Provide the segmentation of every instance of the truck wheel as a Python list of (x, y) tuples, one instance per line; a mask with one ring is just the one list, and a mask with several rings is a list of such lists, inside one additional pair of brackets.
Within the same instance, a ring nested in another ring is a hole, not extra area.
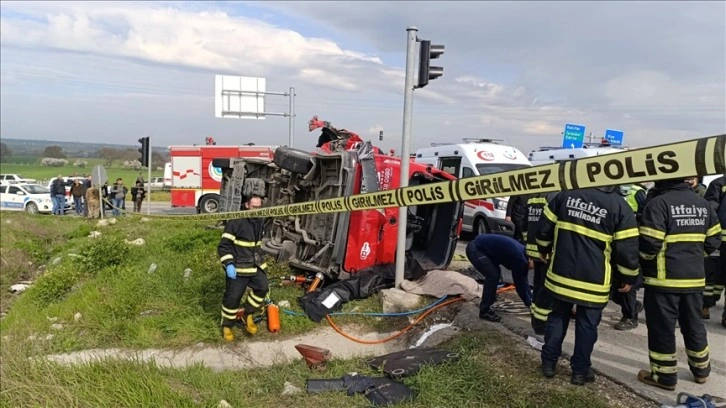
[(313, 165), (310, 154), (301, 150), (288, 147), (278, 147), (274, 154), (274, 163), (279, 167), (293, 173), (306, 174), (310, 171)]
[(199, 205), (200, 213), (215, 213), (219, 211), (219, 196), (215, 194), (210, 194), (203, 197), (200, 201)]
[(37, 204), (36, 204), (33, 202), (29, 202), (26, 206), (26, 211), (31, 214), (37, 214), (39, 211)]
[(473, 232), (475, 238), (478, 234), (490, 233), (490, 230), (486, 217), (480, 216), (475, 219), (473, 227)]

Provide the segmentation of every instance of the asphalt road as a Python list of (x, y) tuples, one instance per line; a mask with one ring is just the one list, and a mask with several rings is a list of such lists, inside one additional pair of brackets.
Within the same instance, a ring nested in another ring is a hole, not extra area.
[[(642, 369), (649, 369), (646, 317), (643, 312), (639, 318), (639, 327), (630, 331), (618, 331), (613, 328), (621, 316), (620, 307), (611, 302), (605, 309), (598, 331), (598, 339), (592, 356), (593, 368), (599, 373), (624, 384), (640, 394), (653, 399), (661, 403), (674, 405), (679, 391), (700, 396), (704, 394), (726, 397), (726, 328), (720, 325), (720, 318), (724, 308), (724, 296), (717, 306), (711, 309), (711, 320), (704, 320), (708, 335), (712, 371), (707, 383), (700, 385), (695, 383), (687, 364), (687, 358), (681, 332), (676, 329), (676, 338), (678, 354), (678, 383), (676, 391), (671, 392), (640, 383), (637, 379), (637, 372)], [(519, 334), (535, 334), (531, 331), (529, 315), (519, 315), (502, 313), (504, 325)], [(563, 352), (569, 356), (574, 346), (574, 322), (572, 320), (563, 347)], [(463, 240), (457, 244), (457, 252), (463, 255), (467, 242)], [(520, 301), (512, 290), (503, 295), (506, 299)], [(503, 269), (503, 280), (511, 283), (511, 273)], [(638, 293), (638, 299), (642, 302), (643, 292), (642, 288)], [(561, 372), (557, 375), (566, 375)]]

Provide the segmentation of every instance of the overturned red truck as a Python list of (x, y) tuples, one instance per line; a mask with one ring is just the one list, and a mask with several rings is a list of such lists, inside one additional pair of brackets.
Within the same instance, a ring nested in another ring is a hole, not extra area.
[[(220, 212), (239, 211), (248, 196), (258, 195), (264, 198), (264, 206), (274, 206), (313, 201), (397, 188), (399, 184), (401, 159), (384, 153), (352, 132), (334, 127), (314, 117), (309, 123), (309, 130), (321, 129), (316, 154), (281, 146), (274, 151), (274, 158), (215, 158), (212, 165), (221, 169)], [(278, 217), (267, 219), (262, 249), (293, 267), (310, 272), (320, 272), (330, 278), (344, 279), (370, 267), (394, 263), (397, 243), (398, 207), (386, 209)], [(444, 268), (451, 262), (461, 228), (462, 206), (458, 201), (453, 203), (412, 206), (408, 208), (406, 251), (426, 270)], [(418, 185), (454, 179), (452, 175), (427, 165), (411, 162), (409, 168), (409, 185)]]

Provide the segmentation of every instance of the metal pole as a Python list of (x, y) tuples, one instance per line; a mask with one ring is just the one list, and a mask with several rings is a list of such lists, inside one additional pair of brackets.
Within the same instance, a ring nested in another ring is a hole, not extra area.
[(290, 147), (293, 147), (294, 139), (294, 133), (295, 133), (294, 129), (295, 107), (295, 87), (290, 87), (290, 105), (289, 109), (290, 115), (290, 139), (289, 144), (290, 142)]
[[(400, 183), (399, 187), (404, 187), (408, 186), (409, 176), (409, 160), (411, 125), (413, 106), (414, 75), (415, 61), (416, 34), (418, 30), (416, 27), (407, 27), (407, 45), (406, 68), (404, 99), (403, 126), (401, 155), (400, 176)], [(399, 210), (395, 278), (395, 287), (399, 289), (404, 277), (406, 242), (407, 216), (407, 207), (400, 207)]]
[(288, 138), (289, 138), (288, 145), (289, 147), (293, 147), (293, 124), (292, 120), (293, 116), (293, 98), (292, 94), (294, 89), (291, 87), (289, 88), (288, 97), (289, 106), (288, 111), (288, 123), (289, 121)]
[(151, 181), (152, 159), (152, 145), (150, 136), (149, 134), (148, 149), (148, 169), (147, 192), (147, 214), (151, 215), (150, 214), (151, 192)]

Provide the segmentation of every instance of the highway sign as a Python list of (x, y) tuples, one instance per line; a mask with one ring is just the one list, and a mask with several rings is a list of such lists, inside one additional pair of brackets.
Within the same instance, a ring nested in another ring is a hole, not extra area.
[(623, 144), (623, 140), (624, 132), (619, 130), (607, 129), (605, 133), (605, 139), (606, 139), (613, 145), (621, 145)]
[(583, 147), (584, 138), (585, 134), (585, 126), (579, 125), (570, 124), (566, 124), (565, 129), (563, 135), (563, 139), (562, 148), (579, 148)]

